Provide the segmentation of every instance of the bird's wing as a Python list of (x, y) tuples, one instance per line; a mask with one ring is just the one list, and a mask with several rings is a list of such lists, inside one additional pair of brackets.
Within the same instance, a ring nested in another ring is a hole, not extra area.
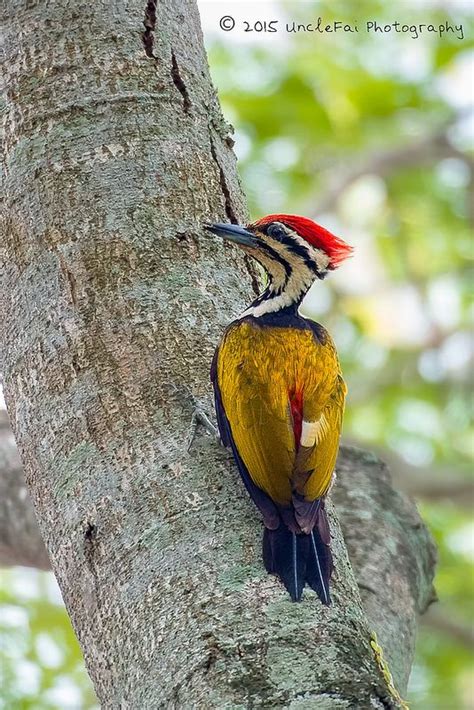
[(232, 435), (229, 421), (226, 415), (223, 404), (219, 385), (217, 379), (217, 360), (219, 353), (219, 349), (217, 347), (211, 368), (211, 380), (213, 384), (214, 391), (215, 405), (218, 427), (223, 445), (231, 449), (246, 489), (263, 516), (265, 526), (270, 529), (275, 529), (279, 526), (280, 520), (280, 516), (275, 505), (269, 496), (261, 489), (254, 484), (248, 470), (240, 456)]
[(291, 479), (295, 458), (295, 443), (285, 375), (285, 363), (276, 362), (279, 353), (269, 348), (264, 331), (245, 322), (234, 324), (227, 332), (218, 351), (215, 372), (216, 406), (221, 406), (229, 427), (227, 435), (231, 441), (231, 446), (238, 455), (254, 486), (278, 504), (288, 505), (291, 501)]
[[(334, 469), (339, 446), (345, 399), (347, 389), (341, 375), (338, 371), (334, 378), (334, 385), (322, 409), (311, 401), (313, 395), (310, 390), (305, 393), (305, 400), (303, 414), (303, 429), (301, 442), (295, 462), (294, 479), (296, 483), (297, 492), (303, 496), (306, 501), (314, 501), (324, 496), (329, 487)], [(311, 446), (304, 446), (305, 442), (309, 444), (314, 436), (314, 441)]]

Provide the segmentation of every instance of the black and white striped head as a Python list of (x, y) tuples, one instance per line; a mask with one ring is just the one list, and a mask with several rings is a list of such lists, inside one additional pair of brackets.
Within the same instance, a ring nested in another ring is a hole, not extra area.
[[(267, 216), (244, 227), (230, 224), (206, 224), (206, 229), (235, 243), (263, 265), (268, 274), (270, 284), (261, 298), (262, 303), (266, 300), (265, 312), (278, 310), (301, 300), (315, 279), (322, 279), (352, 253), (353, 248), (310, 219), (294, 215), (275, 214)], [(268, 303), (271, 298), (272, 304)]]

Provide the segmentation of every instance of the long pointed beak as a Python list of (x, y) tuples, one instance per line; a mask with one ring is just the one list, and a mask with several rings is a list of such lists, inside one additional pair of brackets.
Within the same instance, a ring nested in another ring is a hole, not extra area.
[(258, 243), (254, 234), (243, 227), (239, 225), (222, 223), (207, 223), (203, 225), (206, 230), (214, 234), (237, 244), (250, 247), (255, 247)]

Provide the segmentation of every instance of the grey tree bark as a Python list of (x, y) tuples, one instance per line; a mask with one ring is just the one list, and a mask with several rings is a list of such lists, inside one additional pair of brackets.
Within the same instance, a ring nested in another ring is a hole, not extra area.
[[(330, 509), (336, 567), (332, 608), (324, 609), (309, 592), (301, 605), (290, 604), (278, 583), (261, 569), (259, 520), (243, 492), (228, 455), (207, 435), (198, 436), (189, 452), (186, 446), (195, 398), (209, 407), (208, 365), (223, 325), (249, 301), (253, 268), (232, 250), (203, 236), (200, 226), (208, 218), (246, 220), (230, 137), (209, 78), (196, 7), (193, 1), (90, 3), (67, 0), (28, 2), (7, 1), (5, 20), (5, 72), (7, 85), (4, 153), (6, 254), (3, 284), (3, 364), (7, 405), (42, 534), (100, 702), (104, 708), (383, 708), (399, 706), (370, 635), (376, 627), (365, 615), (334, 511)], [(424, 606), (429, 585), (414, 561), (414, 590), (404, 596), (414, 611)], [(388, 568), (385, 580), (400, 579)]]
[[(405, 692), (414, 654), (417, 619), (434, 599), (432, 580), (436, 557), (436, 550), (425, 526), (420, 518), (414, 502), (393, 488), (386, 466), (373, 454), (351, 447), (343, 446), (339, 454), (337, 483), (333, 490), (333, 498), (348, 554), (358, 585), (364, 610), (371, 628), (376, 634), (385, 651), (389, 667), (398, 688)], [(49, 569), (49, 561), (35, 519), (32, 504), (26, 492), (23, 474), (12, 435), (5, 436), (6, 426), (0, 430), (5, 439), (0, 442), (0, 462), (8, 465), (0, 470), (0, 566), (23, 565)], [(431, 612), (428, 620), (438, 628), (445, 628), (447, 622), (445, 616)], [(454, 636), (459, 639), (463, 627), (456, 627)], [(464, 634), (462, 638), (468, 644), (473, 641)]]

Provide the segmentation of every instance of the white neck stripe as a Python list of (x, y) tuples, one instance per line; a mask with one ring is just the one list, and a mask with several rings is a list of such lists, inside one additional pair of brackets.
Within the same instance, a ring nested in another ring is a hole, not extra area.
[(274, 284), (271, 285), (268, 297), (261, 302), (251, 306), (242, 313), (241, 317), (250, 316), (259, 317), (268, 313), (274, 313), (299, 301), (309, 288), (314, 280), (314, 275), (306, 268), (306, 274), (299, 273), (299, 274), (294, 273), (288, 281), (284, 290), (279, 294)]

